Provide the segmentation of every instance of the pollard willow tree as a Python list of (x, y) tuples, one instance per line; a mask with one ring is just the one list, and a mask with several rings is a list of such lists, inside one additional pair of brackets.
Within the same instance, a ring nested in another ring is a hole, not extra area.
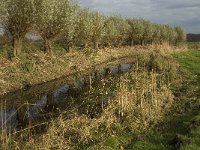
[(152, 42), (153, 46), (155, 43), (155, 45), (159, 45), (160, 44), (160, 40), (161, 34), (160, 25), (158, 24), (153, 24), (153, 29)]
[(71, 19), (72, 12), (71, 7), (71, 1), (67, 0), (43, 0), (41, 8), (42, 8), (42, 10), (40, 14), (39, 13), (40, 18), (38, 22), (35, 27), (35, 28), (39, 34), (40, 34), (44, 41), (44, 49), (47, 54), (51, 56), (53, 53), (52, 46), (55, 41), (62, 35), (68, 25), (68, 19)]
[(104, 46), (109, 47), (114, 46), (117, 41), (117, 38), (115, 38), (119, 35), (119, 31), (117, 29), (114, 17), (107, 17), (105, 20), (104, 28), (106, 29), (104, 31), (105, 33), (103, 37), (103, 42)]
[(67, 10), (69, 10), (68, 14), (67, 23), (63, 32), (59, 40), (62, 44), (62, 45), (66, 52), (69, 52), (70, 50), (70, 46), (71, 48), (74, 44), (75, 40), (76, 26), (77, 28), (78, 19), (77, 21), (79, 10), (80, 12), (80, 9), (78, 5), (74, 3), (71, 3), (71, 7)]
[(130, 46), (134, 46), (136, 42), (140, 41), (143, 37), (144, 30), (144, 26), (141, 20), (135, 19), (127, 19), (127, 21), (130, 26), (128, 34), (130, 41)]
[(160, 29), (159, 27), (160, 33), (160, 45), (161, 45), (165, 44), (168, 39), (168, 35), (167, 26), (165, 25), (160, 25)]
[(7, 1), (3, 0), (0, 2), (0, 24), (1, 24), (5, 21), (6, 11), (6, 2)]
[(121, 46), (125, 43), (128, 38), (128, 34), (130, 27), (130, 26), (127, 21), (123, 18), (119, 16), (116, 16), (112, 17), (112, 18), (114, 22), (115, 27), (117, 31), (117, 34), (115, 36), (115, 41), (114, 46), (118, 46), (117, 47)]
[(90, 9), (82, 9), (84, 10), (80, 10), (78, 14), (78, 18), (76, 19), (78, 19), (77, 23), (75, 36), (76, 40), (76, 44), (80, 46), (81, 45), (82, 45), (86, 48), (88, 47), (91, 41), (90, 38), (91, 40), (92, 32), (91, 30), (92, 26), (92, 15), (89, 10)]
[(146, 20), (142, 20), (143, 28), (144, 26), (143, 34), (141, 40), (141, 45), (145, 45), (147, 43), (148, 45), (149, 42), (152, 43), (153, 36), (154, 32), (154, 28), (152, 27), (154, 27), (152, 23), (151, 22)]
[(0, 36), (0, 45), (4, 44), (6, 42), (4, 41), (8, 39), (5, 38), (5, 33), (2, 32), (4, 32), (3, 27), (3, 25), (2, 25), (5, 19), (6, 14), (6, 10), (5, 7), (6, 9), (5, 5), (5, 1), (2, 0), (2, 2), (0, 2), (0, 30), (2, 33), (0, 34), (4, 34)]
[(91, 15), (91, 39), (90, 39), (93, 44), (93, 48), (96, 49), (100, 48), (99, 47), (99, 45), (102, 41), (104, 33), (104, 28), (105, 16), (104, 16), (98, 12), (92, 12)]
[(176, 43), (175, 42), (177, 38), (177, 34), (174, 27), (169, 26), (171, 25), (166, 25), (166, 29), (168, 34), (167, 33), (168, 36), (167, 41), (168, 45), (175, 45)]
[(32, 29), (34, 24), (37, 20), (37, 15), (41, 5), (42, 0), (3, 0), (4, 10), (4, 14), (2, 15), (0, 15), (4, 18), (2, 23), (5, 29), (9, 32), (12, 37), (13, 43), (12, 41), (13, 47), (13, 53), (14, 57), (19, 56), (21, 53), (22, 46), (23, 40), (27, 32), (28, 32)]
[(185, 41), (186, 39), (186, 34), (184, 30), (185, 29), (180, 28), (182, 27), (177, 26), (176, 28), (175, 26), (175, 31), (177, 35), (176, 39), (176, 43), (174, 44), (178, 45), (178, 43), (181, 43)]

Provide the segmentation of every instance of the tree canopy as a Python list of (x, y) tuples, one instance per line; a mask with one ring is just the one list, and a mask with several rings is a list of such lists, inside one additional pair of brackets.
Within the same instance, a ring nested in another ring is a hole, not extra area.
[(17, 56), (20, 55), (25, 35), (29, 32), (35, 33), (41, 36), (43, 40), (44, 51), (52, 56), (52, 45), (59, 40), (68, 52), (70, 46), (87, 47), (89, 46), (96, 49), (100, 47), (110, 46), (114, 47), (117, 46), (128, 45), (133, 46), (137, 44), (145, 45), (148, 44), (160, 44), (167, 43), (170, 45), (176, 45), (186, 40), (186, 32), (180, 27), (174, 27), (169, 25), (157, 24), (144, 19), (126, 18), (118, 16), (106, 16), (98, 12), (92, 11), (86, 8), (82, 9), (78, 4), (70, 0), (2, 0), (0, 4), (0, 24), (11, 34), (13, 43), (13, 56)]

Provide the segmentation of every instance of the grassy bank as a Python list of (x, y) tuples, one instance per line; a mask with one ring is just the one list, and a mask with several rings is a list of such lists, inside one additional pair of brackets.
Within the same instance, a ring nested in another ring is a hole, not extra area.
[[(110, 76), (105, 79), (98, 81), (98, 84), (92, 84), (87, 88), (83, 89), (87, 91), (77, 91), (80, 92), (73, 97), (65, 100), (71, 100), (72, 104), (63, 112), (44, 126), (40, 126), (36, 129), (30, 126), (24, 130), (17, 132), (12, 132), (6, 136), (2, 132), (1, 141), (2, 149), (13, 149), (17, 147), (21, 149), (86, 149), (90, 150), (97, 149), (132, 149), (137, 141), (143, 141), (148, 133), (160, 123), (162, 123), (165, 119), (166, 115), (169, 115), (175, 102), (175, 96), (172, 90), (173, 85), (175, 85), (180, 82), (177, 76), (178, 67), (172, 56), (159, 50), (155, 50), (148, 49), (144, 50), (140, 49), (133, 51), (137, 59), (134, 63), (133, 71), (117, 77)], [(77, 102), (78, 102), (78, 105), (72, 105)], [(38, 132), (42, 129), (43, 132)], [(113, 94), (115, 96), (109, 96)]]
[(182, 82), (181, 86), (178, 86), (174, 92), (176, 96), (174, 106), (173, 104), (172, 111), (174, 113), (165, 118), (163, 122), (157, 125), (157, 127), (150, 131), (150, 133), (145, 135), (143, 140), (137, 141), (130, 144), (130, 149), (140, 149), (165, 150), (174, 149), (191, 150), (195, 150), (200, 149), (200, 142), (199, 144), (200, 138), (199, 129), (200, 117), (199, 119), (200, 113), (199, 109), (200, 107), (200, 85), (199, 81), (200, 73), (199, 74), (200, 66), (200, 51), (196, 50), (189, 51), (177, 53), (174, 56), (177, 61), (180, 65), (180, 69), (182, 76)]
[(23, 88), (25, 86), (29, 85), (29, 86), (46, 82), (67, 75), (74, 73), (74, 72), (83, 71), (102, 63), (108, 63), (114, 61), (116, 63), (120, 63), (116, 61), (121, 59), (120, 58), (128, 57), (135, 58), (140, 54), (144, 55), (148, 55), (148, 53), (157, 49), (161, 49), (164, 51), (168, 49), (152, 46), (140, 47), (142, 46), (134, 47), (129, 47), (110, 49), (102, 49), (94, 52), (92, 49), (78, 50), (74, 50), (73, 52), (67, 53), (62, 49), (58, 47), (55, 47), (54, 57), (50, 57), (42, 52), (38, 50), (38, 46), (28, 44), (24, 46), (24, 53), (20, 57), (16, 58), (11, 61), (6, 58), (7, 52), (10, 47), (5, 47), (1, 49), (0, 60), (0, 95), (19, 89)]
[[(70, 53), (65, 53), (61, 51), (60, 53), (54, 53), (54, 57), (50, 57), (42, 52), (33, 50), (29, 53), (25, 53), (21, 56), (12, 61), (7, 60), (5, 57), (0, 58), (0, 93), (2, 94), (18, 89), (22, 88), (26, 85), (33, 85), (46, 82), (75, 72), (82, 71), (104, 62), (109, 62), (118, 58), (132, 55), (136, 49), (126, 48), (119, 49), (114, 50), (110, 49), (101, 50), (97, 52), (93, 52), (91, 49), (87, 49), (80, 51), (74, 51)], [(123, 52), (126, 51), (126, 53)]]
[(187, 133), (188, 134), (183, 135), (186, 137), (184, 138), (189, 140), (189, 143), (182, 146), (181, 149), (183, 150), (187, 150), (200, 149), (200, 93), (200, 51), (198, 50), (193, 50), (183, 53), (176, 54), (175, 57), (180, 64), (183, 69), (183, 71), (185, 74), (188, 80), (189, 80), (190, 86), (188, 86), (188, 89), (190, 89), (191, 93), (186, 96), (192, 101), (188, 101), (190, 102), (194, 101), (193, 107), (191, 107), (191, 112), (189, 115), (189, 117), (187, 121), (186, 119), (187, 125), (187, 126), (189, 129)]
[(200, 50), (200, 42), (187, 42), (188, 48), (188, 49), (193, 50)]
[[(46, 150), (53, 149), (77, 149), (94, 150), (98, 149), (103, 150), (108, 149), (112, 149), (116, 150), (121, 149), (131, 149), (141, 150), (145, 149), (154, 150), (170, 150), (168, 149), (196, 150), (200, 148), (200, 116), (199, 110), (200, 106), (200, 71), (200, 52), (196, 50), (177, 52), (173, 55), (161, 50), (153, 50), (150, 48), (138, 48), (128, 49), (129, 55), (131, 54), (134, 59), (133, 70), (128, 73), (114, 77), (110, 76), (104, 79), (92, 83), (80, 91), (71, 91), (73, 96), (66, 99), (69, 103), (69, 107), (63, 109), (61, 113), (52, 118), (51, 121), (36, 125), (37, 127), (30, 125), (23, 130), (6, 133), (1, 133), (1, 149), (42, 149)], [(122, 49), (112, 51), (119, 56), (124, 55)], [(98, 58), (107, 60), (107, 55)], [(112, 54), (111, 50), (103, 50), (108, 52), (108, 54)], [(95, 58), (101, 53), (97, 52)]]

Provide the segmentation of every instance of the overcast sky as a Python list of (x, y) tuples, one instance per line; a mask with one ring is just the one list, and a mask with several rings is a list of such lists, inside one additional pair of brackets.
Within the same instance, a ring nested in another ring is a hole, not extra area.
[(81, 6), (96, 10), (102, 12), (107, 15), (117, 14), (118, 15), (129, 17), (142, 18), (150, 20), (154, 22), (159, 23), (175, 25), (179, 25), (185, 28), (188, 33), (200, 33), (200, 0), (76, 0)]

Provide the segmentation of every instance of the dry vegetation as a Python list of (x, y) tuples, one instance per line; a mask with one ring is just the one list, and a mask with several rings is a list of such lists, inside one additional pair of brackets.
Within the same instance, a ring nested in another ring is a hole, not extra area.
[[(179, 86), (180, 79), (177, 73), (178, 67), (171, 55), (174, 51), (184, 50), (181, 46), (185, 40), (186, 36), (185, 31), (180, 27), (158, 24), (143, 19), (125, 18), (117, 16), (106, 16), (100, 13), (81, 8), (77, 4), (70, 0), (3, 0), (0, 4), (0, 25), (3, 27), (4, 33), (1, 38), (6, 39), (0, 43), (0, 95), (34, 85), (43, 83), (69, 75), (81, 71), (89, 72), (94, 68), (102, 64), (106, 66), (110, 64), (120, 64), (120, 60), (131, 61), (134, 66), (132, 71), (117, 78), (110, 76), (108, 78), (100, 80), (101, 86), (97, 88), (90, 85), (91, 89), (87, 92), (86, 96), (79, 93), (76, 95), (81, 95), (79, 102), (92, 101), (90, 96), (96, 93), (98, 95), (108, 95), (109, 91), (113, 90), (115, 95), (100, 106), (95, 108), (97, 115), (92, 117), (86, 109), (84, 113), (77, 112), (76, 107), (72, 107), (71, 114), (66, 110), (53, 119), (49, 122), (40, 124), (36, 124), (36, 127), (29, 124), (24, 130), (10, 131), (2, 130), (0, 138), (1, 149), (9, 150), (10, 149), (34, 149), (54, 150), (61, 149), (124, 149), (122, 145), (128, 143), (135, 138), (134, 135), (139, 135), (142, 133), (148, 133), (149, 130), (163, 120), (168, 113), (175, 102), (174, 96), (173, 85)], [(128, 139), (119, 141), (114, 144), (106, 144), (107, 139), (120, 137), (123, 133), (126, 136), (132, 135)], [(26, 36), (31, 33), (37, 36), (37, 41), (27, 41)], [(114, 86), (106, 87), (108, 83)]]
[[(86, 114), (78, 114), (73, 110), (71, 114), (68, 112), (60, 114), (58, 118), (54, 119), (46, 125), (47, 131), (41, 135), (35, 134), (28, 128), (23, 131), (19, 131), (18, 133), (13, 132), (5, 138), (1, 135), (2, 149), (42, 149), (46, 150), (53, 149), (82, 149), (87, 147), (93, 149), (108, 149), (110, 148), (104, 144), (105, 140), (109, 137), (116, 137), (125, 132), (127, 134), (131, 133), (132, 135), (139, 134), (146, 132), (152, 127), (163, 119), (164, 116), (169, 112), (171, 107), (174, 102), (174, 96), (170, 86), (176, 82), (177, 66), (172, 57), (168, 54), (164, 53), (159, 50), (155, 51), (145, 50), (144, 49), (139, 51), (130, 49), (126, 52), (132, 52), (137, 58), (134, 64), (134, 68), (131, 73), (127, 73), (116, 79), (109, 77), (109, 79), (100, 81), (104, 85), (108, 82), (112, 84), (117, 83), (115, 91), (116, 95), (108, 101), (107, 105), (103, 107), (102, 111), (97, 117), (93, 118)], [(107, 89), (103, 86), (99, 90), (95, 89), (94, 92), (101, 93), (103, 88), (103, 91), (108, 94), (109, 88)], [(121, 48), (115, 51), (115, 55), (117, 51), (121, 52)], [(90, 99), (90, 96), (85, 98), (83, 99)], [(93, 94), (89, 90), (89, 95)], [(98, 57), (101, 54), (97, 54)], [(112, 51), (107, 54), (114, 52)]]
[[(31, 85), (45, 82), (66, 75), (75, 71), (81, 71), (103, 62), (108, 62), (114, 59), (134, 55), (135, 50), (149, 49), (151, 51), (155, 47), (152, 45), (162, 45), (176, 47), (181, 45), (185, 41), (186, 35), (184, 29), (168, 25), (158, 24), (143, 19), (127, 18), (116, 16), (106, 16), (101, 13), (82, 8), (77, 4), (70, 0), (60, 0), (59, 2), (56, 0), (2, 0), (0, 7), (0, 24), (3, 32), (0, 38), (5, 40), (0, 41), (0, 93), (3, 94), (21, 88), (25, 85)], [(71, 48), (83, 50), (80, 52), (70, 52)], [(29, 35), (29, 40), (27, 43), (27, 35)], [(126, 48), (126, 46), (131, 46), (132, 48)], [(34, 53), (29, 49), (33, 48)], [(100, 48), (105, 48), (102, 50), (97, 50)], [(26, 46), (28, 42), (29, 46)], [(137, 45), (145, 46), (141, 47)], [(137, 48), (132, 47), (137, 46)]]
[[(74, 51), (70, 53), (64, 54), (60, 54), (53, 56), (55, 57), (50, 57), (42, 52), (37, 52), (33, 53), (25, 54), (17, 58), (11, 62), (7, 60), (2, 58), (0, 61), (1, 66), (0, 67), (0, 93), (2, 94), (22, 88), (26, 85), (33, 85), (45, 82), (61, 77), (66, 76), (74, 72), (83, 71), (93, 67), (99, 64), (106, 63), (110, 63), (114, 61), (118, 63), (116, 60), (121, 60), (119, 59), (127, 57), (127, 59), (133, 57), (133, 59), (140, 53), (145, 52), (141, 55), (148, 55), (152, 51), (159, 48), (153, 46), (145, 47), (138, 46), (136, 47), (129, 47), (110, 49), (102, 49), (96, 52), (91, 51), (93, 50), (88, 49), (81, 51)], [(160, 48), (164, 54), (165, 48)]]

